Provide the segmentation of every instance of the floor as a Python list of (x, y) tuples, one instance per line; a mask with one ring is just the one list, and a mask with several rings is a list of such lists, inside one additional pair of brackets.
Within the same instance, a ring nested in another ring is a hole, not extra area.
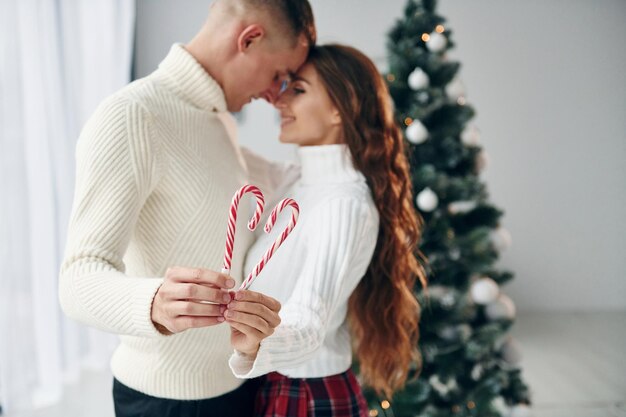
[[(522, 366), (523, 374), (533, 393), (533, 417), (626, 417), (626, 312), (610, 313), (524, 313), (519, 316), (512, 333), (519, 343), (523, 353)], [(32, 413), (13, 414), (9, 417), (114, 417), (111, 395), (111, 375), (93, 373), (86, 375), (80, 385), (68, 387), (62, 404)]]
[(513, 329), (513, 336), (520, 342), (523, 354), (522, 367), (525, 378), (532, 390), (534, 403), (533, 412), (534, 417), (626, 417), (626, 312), (616, 313), (561, 313), (557, 314), (529, 313), (521, 315)]

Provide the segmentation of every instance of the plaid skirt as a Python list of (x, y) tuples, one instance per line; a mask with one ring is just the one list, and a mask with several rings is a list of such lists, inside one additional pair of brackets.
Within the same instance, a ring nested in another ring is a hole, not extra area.
[(267, 375), (257, 394), (255, 413), (255, 417), (368, 417), (367, 405), (360, 387), (352, 371), (349, 370), (341, 374), (320, 378), (290, 378), (278, 373), (274, 372)]

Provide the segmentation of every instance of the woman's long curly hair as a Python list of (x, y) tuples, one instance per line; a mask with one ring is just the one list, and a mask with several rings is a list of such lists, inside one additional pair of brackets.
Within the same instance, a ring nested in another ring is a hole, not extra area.
[(349, 300), (348, 318), (364, 383), (390, 398), (393, 392), (403, 387), (413, 360), (421, 367), (421, 359), (418, 348), (420, 308), (413, 291), (417, 278), (425, 287), (426, 277), (418, 249), (423, 221), (414, 208), (408, 162), (402, 134), (394, 119), (392, 102), (387, 86), (372, 61), (355, 48), (336, 44), (312, 47), (308, 60), (315, 68), (342, 120), (344, 139), (350, 150), (355, 167), (365, 175), (380, 217), (380, 227), (374, 255), (366, 273)]

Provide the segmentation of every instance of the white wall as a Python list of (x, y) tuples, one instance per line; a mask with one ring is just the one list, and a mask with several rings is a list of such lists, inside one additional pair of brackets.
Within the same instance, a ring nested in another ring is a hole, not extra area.
[[(505, 289), (521, 310), (579, 310), (626, 309), (626, 110), (626, 4), (623, 0), (528, 0), (521, 2), (509, 0), (442, 0), (439, 11), (447, 18), (457, 46), (449, 56), (462, 62), (462, 76), (468, 91), (468, 99), (477, 111), (476, 121), (482, 132), (483, 144), (491, 159), (484, 175), (494, 203), (506, 211), (502, 224), (512, 232), (513, 245), (502, 257), (501, 266), (515, 272), (517, 278)], [(395, 19), (401, 16), (404, 0), (312, 0), (321, 42), (338, 41), (354, 45), (367, 53), (384, 69), (386, 34)], [(161, 0), (138, 0), (136, 74), (141, 77), (152, 71), (167, 52), (171, 43), (189, 41), (205, 17), (210, 0), (187, 0), (180, 2)], [(293, 149), (275, 141), (278, 130), (275, 115), (268, 105), (258, 101), (244, 111), (240, 133), (242, 143), (274, 159), (293, 157)]]

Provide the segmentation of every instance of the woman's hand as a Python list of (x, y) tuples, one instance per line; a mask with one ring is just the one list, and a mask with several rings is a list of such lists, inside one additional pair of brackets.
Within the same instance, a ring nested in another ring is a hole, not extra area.
[(246, 290), (236, 292), (234, 300), (229, 303), (224, 313), (224, 318), (231, 328), (231, 344), (238, 351), (250, 357), (255, 358), (262, 340), (274, 333), (274, 330), (280, 323), (279, 313), (281, 306), (277, 300), (257, 292)]

